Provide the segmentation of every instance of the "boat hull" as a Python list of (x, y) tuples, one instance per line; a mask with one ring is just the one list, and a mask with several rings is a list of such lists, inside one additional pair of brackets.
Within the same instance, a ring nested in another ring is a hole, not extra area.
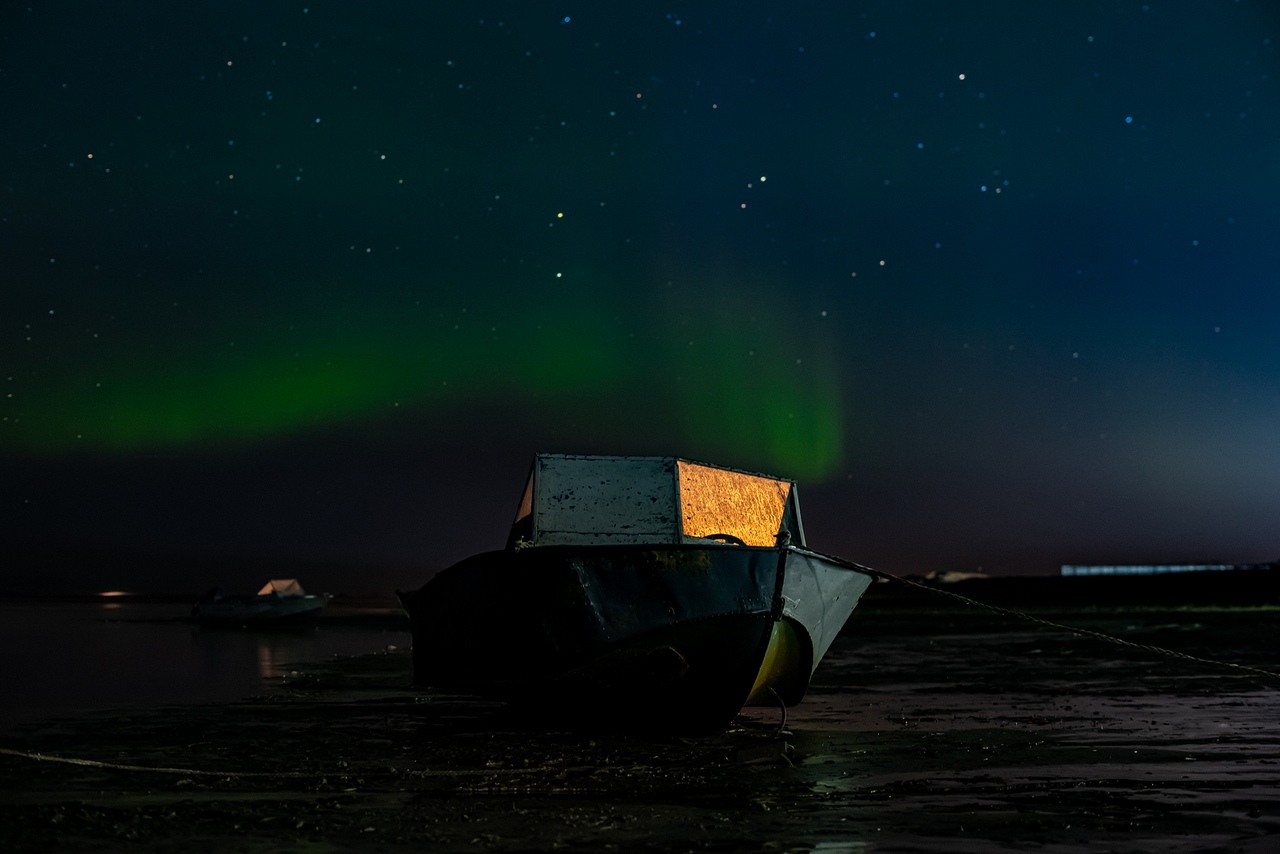
[[(780, 699), (788, 706), (802, 701), (812, 675), (874, 579), (871, 575), (848, 563), (804, 549), (788, 548), (785, 553), (781, 594), (783, 619), (773, 630), (769, 649), (748, 703), (767, 703), (772, 698)], [(781, 660), (782, 665), (771, 665), (771, 658)], [(777, 671), (777, 676), (769, 677), (770, 667)]]
[[(540, 547), (479, 554), (439, 573), (417, 592), (402, 596), (413, 631), (415, 683), (528, 702), (591, 724), (686, 732), (714, 731), (723, 728), (753, 695), (798, 702), (816, 663), (857, 602), (845, 589), (835, 598), (838, 614), (823, 606), (814, 562), (822, 557), (796, 549), (713, 545)], [(802, 641), (779, 654), (780, 623)], [(851, 575), (855, 572), (831, 563), (830, 571)], [(772, 662), (762, 683), (764, 663)]]
[(262, 627), (303, 624), (316, 620), (326, 604), (326, 597), (318, 595), (288, 597), (260, 597), (240, 599), (233, 597), (226, 600), (203, 601), (197, 604), (193, 610), (194, 615), (203, 626), (237, 626)]

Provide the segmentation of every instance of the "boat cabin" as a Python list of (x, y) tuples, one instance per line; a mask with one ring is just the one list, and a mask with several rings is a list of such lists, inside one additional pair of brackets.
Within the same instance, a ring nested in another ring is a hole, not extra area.
[(530, 546), (682, 544), (715, 541), (772, 547), (781, 543), (805, 545), (796, 486), (792, 481), (670, 457), (538, 454), (535, 458), (507, 544), (510, 549)]
[(257, 596), (263, 596), (275, 595), (283, 597), (306, 596), (305, 592), (297, 580), (292, 579), (271, 579), (258, 591)]

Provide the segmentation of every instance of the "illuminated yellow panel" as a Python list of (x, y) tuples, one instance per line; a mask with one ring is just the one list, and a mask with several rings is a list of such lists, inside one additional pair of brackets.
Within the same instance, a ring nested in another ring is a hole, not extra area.
[(715, 534), (728, 534), (741, 540), (748, 546), (775, 546), (790, 490), (789, 482), (688, 463), (681, 460), (678, 464), (683, 531), (687, 536), (704, 537)]
[(519, 505), (515, 521), (517, 522), (532, 514), (533, 473), (532, 472), (527, 483)]

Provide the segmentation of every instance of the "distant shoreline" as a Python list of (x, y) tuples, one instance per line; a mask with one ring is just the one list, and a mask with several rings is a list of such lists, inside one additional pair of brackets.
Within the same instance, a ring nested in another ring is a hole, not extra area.
[[(987, 604), (1005, 607), (1057, 607), (1220, 606), (1249, 607), (1280, 604), (1280, 570), (1259, 568), (1228, 571), (1202, 571), (1145, 575), (1049, 576), (1013, 576), (965, 579), (951, 583), (912, 579), (915, 583), (942, 593), (953, 593)], [(916, 607), (925, 601), (948, 609), (970, 607), (922, 587), (889, 582), (873, 585), (862, 607), (875, 603), (883, 607)]]
[[(1017, 576), (969, 577), (952, 582), (908, 576), (904, 579), (912, 584), (885, 582), (872, 585), (859, 608), (934, 608), (955, 609), (971, 607), (946, 596), (948, 592), (994, 606), (1035, 608), (1178, 607), (1255, 607), (1280, 606), (1280, 568), (1252, 568), (1227, 571), (1197, 571), (1149, 575)], [(67, 593), (0, 591), (0, 602), (78, 602), (195, 603), (201, 592), (148, 592), (114, 591), (109, 594), (81, 590)], [(402, 614), (396, 595), (390, 590), (331, 594), (331, 601), (321, 619), (325, 622), (378, 612)]]

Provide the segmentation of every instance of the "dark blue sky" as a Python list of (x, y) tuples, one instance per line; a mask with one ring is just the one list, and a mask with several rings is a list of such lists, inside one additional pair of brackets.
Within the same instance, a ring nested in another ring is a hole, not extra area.
[[(1225, 1), (1166, 3), (697, 3), (684, 7), (585, 4), (237, 3), (8, 4), (0, 14), (0, 110), (10, 118), (0, 142), (0, 239), (5, 285), (0, 291), (0, 533), (17, 547), (334, 560), (387, 568), (352, 584), (403, 586), (467, 553), (501, 545), (533, 451), (677, 454), (799, 479), (811, 545), (894, 572), (981, 566), (1000, 572), (1052, 572), (1063, 562), (1270, 560), (1280, 555), (1280, 348), (1277, 6)], [(205, 586), (180, 574), (156, 582), (178, 589)]]

